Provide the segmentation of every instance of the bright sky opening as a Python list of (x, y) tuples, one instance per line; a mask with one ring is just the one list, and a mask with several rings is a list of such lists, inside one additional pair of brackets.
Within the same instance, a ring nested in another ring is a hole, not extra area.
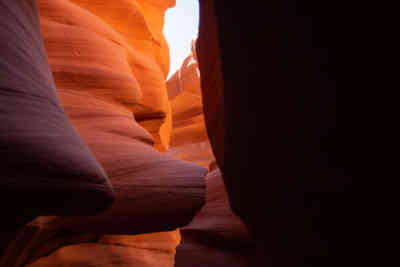
[(191, 50), (191, 40), (196, 36), (197, 36), (199, 24), (199, 4), (198, 0), (176, 0), (176, 7), (170, 9), (166, 11), (165, 23), (163, 32), (170, 48), (170, 70), (168, 78), (174, 74), (180, 67), (183, 61), (189, 54)]

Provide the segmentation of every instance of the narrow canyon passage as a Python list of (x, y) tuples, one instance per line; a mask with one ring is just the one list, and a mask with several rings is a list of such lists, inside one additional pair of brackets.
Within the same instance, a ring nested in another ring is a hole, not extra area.
[[(172, 64), (175, 69), (169, 76), (169, 46), (163, 34), (164, 17), (167, 9), (175, 6), (175, 1), (151, 1), (147, 0), (108, 2), (92, 0), (39, 0), (32, 6), (27, 4), (2, 2), (7, 8), (2, 12), (17, 11), (12, 14), (17, 20), (29, 11), (33, 16), (31, 21), (24, 21), (23, 27), (34, 27), (37, 33), (31, 36), (34, 40), (43, 38), (42, 56), (47, 58), (52, 75), (48, 75), (49, 82), (55, 84), (57, 99), (82, 140), (87, 145), (104, 171), (111, 186), (114, 200), (113, 205), (94, 215), (89, 213), (63, 214), (62, 209), (45, 213), (38, 210), (32, 218), (21, 223), (19, 229), (10, 229), (9, 239), (2, 238), (4, 245), (0, 266), (134, 266), (143, 267), (175, 265), (177, 247), (181, 245), (182, 259), (194, 258), (189, 254), (208, 252), (200, 247), (191, 248), (192, 244), (211, 245), (212, 239), (203, 244), (202, 240), (188, 242), (194, 227), (204, 233), (208, 232), (218, 239), (219, 233), (229, 232), (231, 221), (240, 232), (246, 232), (245, 227), (231, 212), (220, 175), (207, 175), (210, 168), (216, 173), (215, 159), (206, 129), (196, 47), (196, 39), (188, 40), (189, 49), (179, 65)], [(210, 258), (210, 264), (218, 265), (220, 259), (233, 263), (238, 255), (222, 247), (221, 258)], [(34, 53), (28, 39), (20, 39), (28, 54)], [(54, 144), (62, 150), (72, 145), (68, 141)], [(15, 28), (13, 20), (3, 20), (11, 29)], [(203, 206), (205, 217), (194, 218)], [(59, 171), (68, 179), (67, 172), (59, 166)], [(37, 68), (35, 61), (26, 61), (33, 68)], [(33, 132), (27, 132), (26, 138), (31, 140)], [(73, 189), (68, 197), (74, 198), (76, 193)], [(54, 201), (49, 194), (47, 201)], [(27, 98), (28, 92), (21, 95)]]
[(397, 110), (397, 97), (387, 90), (396, 88), (397, 76), (387, 61), (394, 61), (397, 43), (392, 40), (397, 30), (392, 7), (378, 3), (360, 3), (349, 1), (301, 1), (297, 0), (244, 2), (207, 0), (199, 0), (199, 33), (185, 43), (189, 50), (171, 70), (170, 45), (165, 37), (165, 15), (178, 3), (174, 0), (0, 0), (0, 201), (4, 217), (0, 222), (0, 267), (94, 266), (137, 267), (238, 267), (257, 266), (284, 267), (377, 266), (396, 265), (395, 248), (388, 240), (395, 241), (397, 198), (396, 188), (387, 177), (398, 177), (395, 153)]

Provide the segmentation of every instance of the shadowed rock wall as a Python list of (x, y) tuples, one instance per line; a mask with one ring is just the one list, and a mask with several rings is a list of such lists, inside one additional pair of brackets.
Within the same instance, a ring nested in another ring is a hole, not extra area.
[[(260, 258), (254, 266), (338, 266), (389, 265), (399, 261), (390, 240), (397, 235), (398, 222), (393, 211), (397, 209), (397, 187), (392, 177), (397, 177), (399, 170), (390, 151), (397, 146), (398, 133), (396, 129), (397, 113), (397, 98), (392, 88), (399, 82), (390, 62), (397, 55), (398, 43), (392, 34), (398, 27), (392, 18), (396, 18), (394, 6), (387, 4), (362, 3), (358, 1), (254, 1), (250, 4), (234, 1), (212, 1), (202, 0), (201, 5), (201, 17), (198, 50), (200, 70), (206, 82), (216, 71), (215, 54), (221, 63), (221, 71), (216, 75), (223, 78), (223, 89), (211, 90), (205, 85), (204, 103), (222, 103), (204, 110), (211, 142), (224, 179), (232, 209), (249, 226), (258, 244)], [(213, 122), (224, 120), (221, 134)], [(213, 34), (216, 30), (218, 37), (216, 43)], [(219, 112), (213, 112), (223, 105)]]
[(191, 266), (196, 267), (206, 266), (213, 267), (248, 267), (255, 255), (255, 246), (253, 238), (240, 218), (231, 211), (227, 194), (219, 169), (211, 166), (211, 169), (206, 178), (207, 191), (206, 196), (206, 203), (190, 224), (181, 229), (182, 241), (177, 250), (175, 267), (182, 267)]

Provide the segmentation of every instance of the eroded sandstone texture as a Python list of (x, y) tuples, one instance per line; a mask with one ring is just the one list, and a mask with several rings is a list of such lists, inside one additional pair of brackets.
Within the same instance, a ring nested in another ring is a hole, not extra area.
[[(206, 173), (204, 168), (163, 155), (151, 147), (154, 139), (156, 147), (168, 148), (169, 130), (165, 132), (166, 139), (162, 138), (165, 129), (169, 129), (170, 105), (168, 101), (165, 79), (168, 68), (168, 52), (164, 38), (161, 34), (164, 10), (175, 2), (123, 1), (116, 3), (104, 3), (100, 1), (49, 1), (41, 0), (39, 4), (43, 36), (57, 87), (65, 110), (108, 174), (116, 191), (116, 202), (109, 211), (92, 218), (62, 218), (63, 224), (56, 218), (54, 223), (75, 231), (90, 231), (116, 234), (150, 232), (173, 229), (190, 220), (190, 210), (201, 205), (201, 196), (202, 179)], [(134, 14), (121, 21), (121, 16), (127, 12)], [(169, 210), (175, 214), (164, 218)], [(70, 10), (75, 16), (71, 16), (65, 10)], [(136, 226), (131, 225), (134, 218)], [(176, 204), (181, 203), (182, 210)]]
[[(215, 161), (207, 131), (214, 137), (216, 132), (224, 129), (222, 125), (217, 124), (224, 122), (214, 120), (214, 124), (206, 123), (204, 116), (204, 111), (208, 112), (208, 116), (219, 117), (224, 114), (213, 113), (221, 110), (224, 106), (218, 106), (214, 100), (220, 101), (220, 98), (215, 98), (215, 93), (221, 92), (221, 80), (220, 71), (215, 69), (202, 73), (200, 78), (198, 59), (195, 39), (192, 43), (192, 52), (184, 61), (181, 67), (168, 81), (167, 86), (172, 108), (173, 128), (170, 147), (167, 153), (175, 157), (195, 162), (206, 167), (210, 170), (206, 178), (206, 203), (190, 224), (181, 229), (182, 241), (177, 250), (175, 266), (180, 267), (190, 266), (197, 267), (204, 266), (213, 267), (234, 266), (241, 267), (250, 266), (250, 262), (254, 257), (255, 246), (252, 237), (241, 219), (232, 213), (220, 170)], [(213, 60), (219, 60), (218, 57), (211, 57), (208, 67), (221, 67)], [(208, 103), (203, 105), (202, 96), (202, 89), (205, 99)], [(208, 31), (208, 37), (211, 38), (212, 31)], [(219, 84), (212, 79), (219, 79)], [(217, 143), (217, 138), (212, 141)]]
[(208, 137), (204, 118), (200, 79), (200, 73), (198, 67), (198, 61), (196, 53), (196, 41), (193, 39), (191, 53), (183, 62), (181, 68), (167, 81), (167, 87), (172, 109), (173, 127), (170, 146), (168, 154), (178, 158), (194, 162), (208, 168), (214, 158)]
[[(1, 251), (0, 266), (172, 266), (274, 266), (366, 266), (385, 243), (374, 236), (393, 236), (386, 230), (390, 220), (381, 214), (393, 214), (397, 208), (383, 212), (398, 194), (376, 194), (376, 187), (364, 188), (368, 175), (374, 173), (374, 181), (395, 176), (398, 165), (377, 147), (391, 147), (388, 129), (375, 137), (370, 129), (396, 124), (375, 105), (380, 92), (369, 98), (365, 91), (373, 77), (379, 77), (376, 88), (394, 88), (382, 85), (391, 75), (380, 76), (370, 63), (373, 39), (388, 26), (376, 27), (380, 20), (371, 20), (378, 3), (366, 13), (367, 2), (356, 6), (350, 1), (258, 1), (251, 2), (202, 0), (199, 39), (179, 71), (166, 83), (165, 79), (168, 72), (168, 47), (162, 35), (164, 13), (175, 1), (149, 0), (39, 0), (41, 30), (53, 77), (51, 77), (40, 36), (34, 1), (1, 1), (0, 27), (2, 51), (0, 86), (1, 104), (1, 149), (7, 152), (9, 143), (23, 129), (29, 125), (25, 141), (12, 149), (12, 165), (5, 165), (6, 179), (16, 173), (25, 177), (38, 178), (23, 169), (23, 165), (41, 167), (41, 175), (77, 167), (71, 177), (86, 176), (90, 168), (95, 173), (106, 199), (100, 197), (98, 211), (112, 198), (105, 176), (89, 152), (89, 167), (76, 158), (59, 156), (76, 146), (88, 156), (87, 148), (77, 135), (60, 142), (48, 142), (57, 146), (34, 147), (32, 155), (20, 154), (46, 128), (56, 138), (72, 131), (63, 109), (108, 176), (114, 191), (115, 202), (109, 209), (88, 217), (93, 198), (85, 202), (85, 190), (73, 183), (67, 192), (63, 184), (48, 186), (42, 197), (43, 206), (53, 206), (51, 199), (44, 203), (45, 196), (60, 193), (66, 204), (81, 202), (87, 212), (73, 217), (64, 215), (62, 207), (53, 217), (41, 216), (15, 232), (7, 232), (0, 246)], [(31, 200), (8, 193), (2, 182), (2, 202)], [(21, 225), (41, 213), (28, 217), (10, 212)], [(63, 158), (60, 170), (47, 163), (58, 157)], [(31, 105), (14, 93), (41, 100)], [(376, 265), (380, 267), (391, 250), (387, 250)], [(60, 111), (58, 119), (51, 117), (55, 109)], [(362, 36), (364, 29), (366, 38), (361, 42), (355, 37)], [(356, 192), (355, 181), (365, 193)], [(368, 53), (361, 53), (360, 47), (368, 47)], [(17, 111), (18, 116), (8, 116), (9, 111)], [(387, 109), (390, 96), (382, 101)], [(346, 14), (360, 14), (354, 20)], [(74, 205), (68, 205), (68, 211), (74, 211)], [(24, 164), (18, 166), (19, 155)], [(196, 67), (201, 71), (200, 82)], [(386, 159), (381, 165), (378, 157)], [(36, 89), (33, 93), (23, 88)], [(61, 142), (65, 149), (58, 149)], [(367, 27), (370, 19), (374, 24)]]
[(48, 256), (39, 259), (29, 266), (33, 267), (70, 266), (84, 267), (91, 266), (112, 266), (125, 267), (138, 266), (143, 267), (166, 266), (174, 267), (175, 248), (180, 242), (179, 230), (169, 232), (148, 234), (125, 237), (117, 236), (104, 236), (93, 242), (83, 242), (79, 244), (65, 246)]
[[(104, 170), (96, 160), (66, 115), (60, 103), (49, 67), (45, 49), (41, 35), (36, 2), (14, 1), (2, 1), (0, 3), (0, 30), (1, 46), (0, 75), (0, 150), (1, 162), (0, 199), (2, 203), (8, 202), (13, 203), (15, 210), (10, 207), (10, 215), (14, 212), (18, 216), (61, 215), (95, 214), (98, 210), (103, 210), (111, 204), (113, 198), (111, 188)], [(75, 198), (70, 198), (71, 194), (75, 194)]]
[(165, 81), (169, 68), (169, 57), (168, 46), (162, 33), (164, 14), (165, 10), (174, 5), (175, 1), (120, 1), (116, 2), (68, 0), (45, 1), (39, 0), (39, 4), (42, 30), (51, 67), (58, 88), (67, 94), (72, 91), (88, 94), (98, 99), (111, 103), (115, 103), (133, 113), (136, 120), (146, 128), (153, 135), (157, 149), (166, 150), (168, 146), (171, 127), (170, 110)]
[[(115, 202), (109, 209), (94, 216), (65, 216), (39, 217), (19, 231), (16, 238), (9, 244), (0, 262), (2, 266), (70, 266), (173, 266), (175, 249), (181, 237), (177, 228), (187, 225), (204, 203), (206, 168), (159, 152), (168, 150), (172, 128), (172, 112), (165, 81), (169, 67), (168, 46), (162, 34), (164, 10), (174, 5), (174, 1), (96, 1), (38, 0), (41, 30), (48, 58), (62, 106), (78, 131), (108, 175), (114, 190)], [(67, 141), (64, 146), (70, 145)]]

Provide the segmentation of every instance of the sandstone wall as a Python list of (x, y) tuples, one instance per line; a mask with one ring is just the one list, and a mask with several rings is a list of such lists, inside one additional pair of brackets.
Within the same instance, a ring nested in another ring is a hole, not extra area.
[(51, 67), (58, 88), (66, 93), (77, 91), (111, 103), (115, 103), (133, 113), (136, 120), (146, 128), (154, 137), (156, 147), (161, 150), (166, 150), (168, 146), (171, 127), (170, 110), (167, 94), (165, 81), (169, 68), (169, 53), (168, 46), (162, 34), (162, 30), (165, 10), (174, 5), (174, 1), (167, 1), (160, 3), (148, 1), (120, 1), (116, 2), (92, 1), (71, 1), (65, 0), (47, 1), (39, 0), (42, 30)]
[(28, 266), (34, 267), (69, 266), (85, 267), (90, 266), (102, 266), (125, 267), (137, 266), (142, 267), (150, 267), (159, 266), (174, 267), (175, 247), (180, 243), (180, 235), (178, 230), (170, 232), (131, 236), (104, 236), (93, 242), (83, 242), (79, 244), (69, 245), (65, 246), (48, 256), (39, 259)]
[(188, 266), (197, 267), (207, 266), (212, 267), (246, 267), (250, 266), (255, 254), (255, 245), (252, 237), (245, 225), (239, 217), (232, 212), (220, 170), (213, 164), (206, 178), (207, 189), (206, 198), (206, 203), (190, 224), (181, 229), (182, 241), (177, 250), (175, 267), (186, 267)]
[(50, 65), (63, 107), (77, 129), (109, 176), (115, 193), (115, 204), (106, 211), (90, 217), (39, 217), (20, 231), (17, 237), (9, 246), (1, 264), (8, 267), (29, 264), (33, 266), (69, 266), (86, 266), (91, 264), (121, 266), (152, 266), (156, 265), (173, 266), (176, 246), (179, 242), (179, 231), (174, 229), (188, 224), (204, 201), (205, 186), (203, 179), (208, 171), (203, 167), (162, 154), (155, 150), (166, 151), (169, 145), (172, 126), (171, 107), (168, 97), (165, 80), (169, 69), (169, 57), (168, 46), (162, 34), (164, 10), (174, 5), (176, 1), (95, 1), (39, 0), (41, 29)]
[(191, 53), (185, 59), (180, 68), (167, 82), (167, 87), (171, 105), (173, 122), (170, 149), (169, 147), (168, 154), (174, 157), (194, 162), (208, 168), (214, 157), (206, 130), (206, 126), (204, 117), (202, 96), (201, 92), (200, 75), (198, 67), (198, 60), (196, 50), (196, 40), (193, 39)]
[[(209, 168), (209, 172), (206, 178), (206, 203), (193, 219), (190, 224), (181, 228), (182, 241), (177, 250), (175, 267), (197, 266), (222, 267), (222, 266), (239, 267), (251, 266), (251, 261), (254, 257), (255, 245), (252, 237), (243, 221), (232, 212), (221, 173), (216, 163), (206, 128), (215, 137), (215, 133), (224, 129), (220, 121), (213, 119), (224, 114), (214, 113), (224, 108), (219, 106), (222, 89), (215, 79), (222, 79), (221, 74), (214, 69), (219, 67), (218, 63), (212, 60), (220, 60), (215, 57), (203, 58), (203, 66), (208, 68), (200, 74), (197, 53), (197, 41), (193, 39), (191, 53), (183, 62), (181, 67), (167, 82), (168, 92), (172, 108), (173, 128), (170, 147), (167, 153), (174, 157), (188, 160)], [(205, 113), (217, 124), (206, 125), (204, 117)], [(203, 106), (202, 90), (206, 98), (207, 104)], [(220, 135), (213, 142), (222, 140)], [(209, 54), (202, 52), (204, 57)]]

